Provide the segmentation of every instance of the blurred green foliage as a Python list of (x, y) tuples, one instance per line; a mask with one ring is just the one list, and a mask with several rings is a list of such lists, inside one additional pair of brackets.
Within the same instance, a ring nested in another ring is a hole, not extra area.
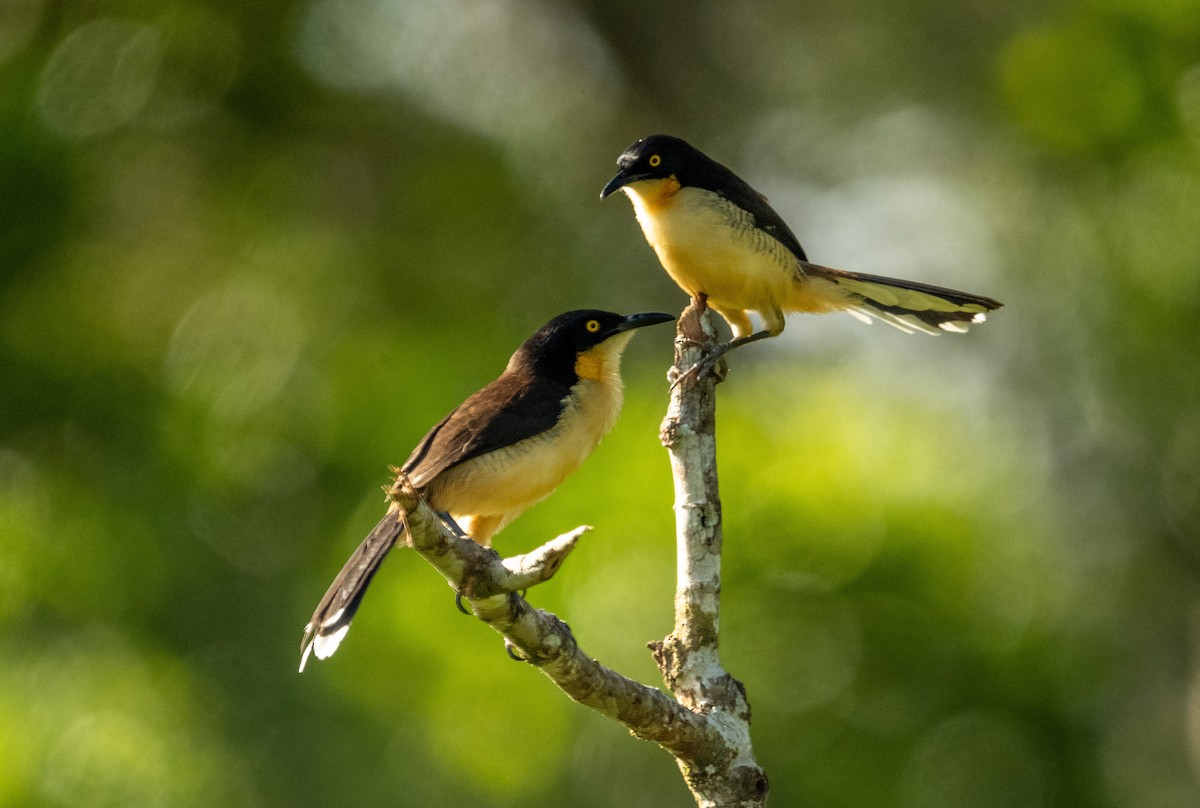
[[(384, 505), (378, 487), (429, 425), (500, 369), (514, 346), (551, 315), (570, 308), (680, 309), (685, 301), (657, 266), (624, 203), (595, 199), (624, 145), (656, 130), (685, 136), (766, 191), (818, 262), (969, 288), (1009, 304), (967, 337), (915, 338), (841, 317), (793, 318), (783, 338), (738, 353), (720, 398), (719, 439), (726, 526), (723, 657), (750, 692), (757, 752), (772, 781), (772, 805), (1169, 808), (1200, 803), (1200, 328), (1200, 0), (1083, 0), (1073, 3), (619, 2), (338, 0), (76, 4), (0, 2), (0, 760), (0, 806), (685, 805), (690, 801), (668, 755), (566, 700), (537, 672), (507, 661), (497, 637), (456, 613), (440, 579), (403, 552), (389, 560), (340, 654), (297, 676), (299, 631), (324, 587)], [(587, 651), (641, 681), (659, 684), (644, 643), (669, 631), (674, 574), (670, 475), (657, 435), (671, 346), (665, 332), (642, 333), (628, 351), (626, 414), (578, 476), (499, 537), (500, 549), (517, 553), (581, 522), (596, 525), (565, 569), (530, 599), (568, 619)]]

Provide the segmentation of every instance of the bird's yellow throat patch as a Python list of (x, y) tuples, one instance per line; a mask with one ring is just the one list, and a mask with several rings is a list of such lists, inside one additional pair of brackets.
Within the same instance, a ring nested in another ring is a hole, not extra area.
[(649, 211), (670, 203), (675, 195), (682, 188), (679, 182), (673, 175), (664, 178), (643, 180), (629, 184), (622, 188), (632, 200), (636, 209), (644, 209)]
[(633, 330), (614, 336), (595, 346), (578, 354), (575, 365), (576, 374), (580, 379), (594, 381), (608, 381), (619, 378), (620, 359), (624, 349), (633, 335)]

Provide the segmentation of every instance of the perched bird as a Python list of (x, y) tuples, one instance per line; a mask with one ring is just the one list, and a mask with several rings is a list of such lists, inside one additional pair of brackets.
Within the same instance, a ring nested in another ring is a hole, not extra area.
[[(690, 296), (704, 300), (730, 324), (734, 338), (724, 350), (783, 332), (786, 312), (823, 312), (844, 310), (866, 322), (876, 318), (908, 333), (964, 332), (969, 324), (984, 321), (986, 312), (1003, 305), (991, 298), (916, 282), (845, 271), (810, 263), (798, 240), (766, 198), (730, 170), (681, 139), (666, 135), (654, 135), (635, 142), (618, 157), (619, 172), (601, 190), (602, 200), (620, 188), (629, 196), (644, 234), (669, 276)], [(762, 318), (763, 329), (754, 333), (749, 315), (752, 310)]]
[[(518, 348), (498, 378), (468, 398), (427, 433), (400, 470), (427, 501), (465, 535), (486, 546), (502, 527), (544, 498), (580, 466), (615, 423), (624, 399), (619, 360), (635, 329), (675, 319), (669, 314), (643, 313), (626, 316), (599, 310), (580, 310), (562, 314), (549, 321)], [(404, 536), (404, 516), (395, 503), (351, 556), (324, 595), (303, 633), (301, 672), (312, 652), (321, 660), (332, 655), (347, 632), (366, 589), (387, 553)]]

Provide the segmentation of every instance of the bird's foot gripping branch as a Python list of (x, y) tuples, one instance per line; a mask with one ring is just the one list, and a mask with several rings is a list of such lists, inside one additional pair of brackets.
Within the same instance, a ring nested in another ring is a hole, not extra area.
[[(702, 292), (693, 296), (679, 321), (675, 343), (676, 349), (676, 361), (668, 372), (668, 380), (672, 394), (685, 379), (710, 374), (715, 378), (714, 384), (725, 380), (728, 370), (725, 354), (744, 343), (737, 340), (721, 343), (717, 342), (711, 319), (704, 316), (708, 307), (708, 296)], [(666, 431), (667, 426), (679, 421), (668, 416), (663, 428), (662, 442), (667, 448), (671, 445)], [(694, 400), (697, 395), (702, 395), (701, 388), (693, 388), (689, 396)], [(679, 403), (672, 395), (672, 405)], [(684, 323), (683, 318), (688, 318), (688, 323)]]

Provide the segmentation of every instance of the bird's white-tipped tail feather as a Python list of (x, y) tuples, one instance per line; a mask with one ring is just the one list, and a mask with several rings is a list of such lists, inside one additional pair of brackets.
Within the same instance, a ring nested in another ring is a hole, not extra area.
[(316, 658), (323, 660), (329, 658), (336, 651), (342, 640), (349, 631), (350, 625), (346, 623), (332, 633), (326, 635), (318, 634), (312, 637), (311, 641), (307, 642), (303, 651), (299, 671), (303, 673), (310, 654), (315, 654)]
[(392, 507), (349, 558), (324, 595), (304, 631), (302, 643), (302, 657), (299, 670), (303, 671), (311, 653), (319, 659), (326, 659), (336, 651), (349, 629), (351, 621), (373, 576), (389, 551), (403, 533), (404, 523), (397, 508)]
[(803, 267), (809, 281), (819, 280), (832, 283), (845, 298), (844, 310), (864, 322), (879, 320), (907, 333), (919, 332), (934, 335), (944, 332), (965, 333), (970, 325), (983, 322), (988, 311), (999, 308), (1003, 305), (990, 298), (947, 288), (898, 279), (856, 273), (805, 263)]

